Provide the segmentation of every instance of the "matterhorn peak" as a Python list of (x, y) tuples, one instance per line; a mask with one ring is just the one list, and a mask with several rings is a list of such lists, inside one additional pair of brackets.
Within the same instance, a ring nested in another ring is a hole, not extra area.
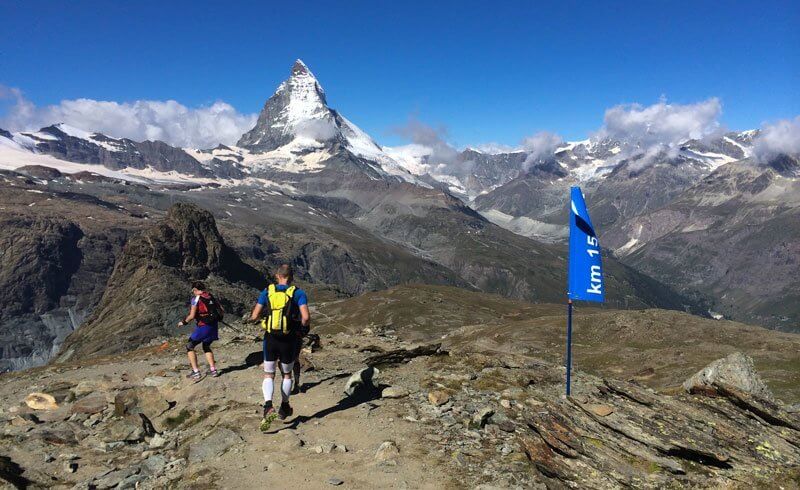
[(305, 63), (301, 59), (297, 59), (292, 67), (292, 75), (297, 75), (308, 74), (313, 76)]
[(302, 60), (297, 59), (292, 67), (290, 77), (281, 83), (273, 95), (267, 100), (254, 128), (242, 136), (237, 145), (258, 152), (268, 152), (292, 142), (301, 133), (313, 133), (314, 139), (327, 140), (336, 134), (335, 114), (327, 105), (324, 91), (317, 80)]
[(328, 151), (337, 149), (349, 151), (356, 156), (371, 160), (388, 173), (400, 176), (405, 179), (414, 179), (390, 157), (367, 134), (336, 111), (328, 107), (324, 92), (320, 84), (303, 61), (297, 58), (292, 67), (290, 77), (281, 83), (273, 95), (267, 100), (254, 128), (241, 137), (236, 145), (255, 153), (268, 153), (282, 148), (282, 153), (290, 152), (297, 155), (309, 152)]

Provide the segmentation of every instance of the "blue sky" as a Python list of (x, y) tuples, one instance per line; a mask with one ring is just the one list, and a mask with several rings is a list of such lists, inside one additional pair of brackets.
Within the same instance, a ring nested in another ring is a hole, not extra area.
[(605, 109), (623, 103), (654, 104), (664, 95), (671, 103), (688, 104), (718, 96), (723, 106), (721, 122), (732, 129), (745, 129), (800, 114), (800, 2), (372, 2), (161, 2), (77, 2), (5, 1), (0, 4), (0, 85), (17, 88), (37, 107), (77, 98), (120, 101), (173, 99), (189, 107), (208, 106), (221, 99), (245, 114), (258, 111), (297, 58), (303, 58), (326, 89), (329, 103), (384, 144), (397, 144), (403, 140), (391, 129), (406, 123), (411, 114), (430, 125), (447, 127), (449, 141), (458, 146), (491, 142), (515, 145), (524, 137), (545, 129), (569, 139), (582, 139), (602, 125)]

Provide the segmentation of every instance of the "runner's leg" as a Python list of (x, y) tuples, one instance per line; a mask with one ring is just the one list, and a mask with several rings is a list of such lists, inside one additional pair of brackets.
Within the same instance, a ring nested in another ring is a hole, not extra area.
[(297, 394), (300, 390), (300, 379), (301, 371), (300, 354), (302, 350), (302, 337), (298, 336), (296, 343), (293, 367), (294, 381), (292, 393)]
[(193, 372), (199, 372), (197, 361), (197, 356), (194, 350), (198, 343), (190, 338), (186, 346), (187, 354), (190, 365)]
[(211, 342), (203, 342), (202, 346), (205, 354), (206, 359), (209, 365), (211, 371), (216, 371), (215, 361), (213, 352), (211, 348)]

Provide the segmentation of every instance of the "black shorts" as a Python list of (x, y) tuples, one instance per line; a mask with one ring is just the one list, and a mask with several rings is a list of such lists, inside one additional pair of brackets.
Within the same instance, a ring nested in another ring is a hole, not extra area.
[(297, 343), (295, 335), (284, 336), (268, 335), (264, 336), (263, 347), (264, 361), (269, 362), (273, 362), (278, 360), (282, 363), (287, 364), (292, 363), (295, 359), (295, 354)]

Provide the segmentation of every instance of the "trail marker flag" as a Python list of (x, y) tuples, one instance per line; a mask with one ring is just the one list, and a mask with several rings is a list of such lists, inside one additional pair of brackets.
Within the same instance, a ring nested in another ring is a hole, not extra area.
[(599, 243), (588, 213), (583, 195), (579, 187), (572, 187), (570, 205), (570, 225), (568, 283), (568, 299), (573, 300), (579, 300), (599, 302), (604, 302), (604, 287), (600, 248)]
[(568, 271), (568, 289), (567, 339), (566, 360), (566, 395), (571, 396), (571, 378), (572, 356), (571, 349), (573, 300), (578, 300), (600, 302), (604, 302), (604, 283), (599, 242), (591, 222), (582, 192), (578, 186), (571, 187), (570, 210), (570, 229)]

